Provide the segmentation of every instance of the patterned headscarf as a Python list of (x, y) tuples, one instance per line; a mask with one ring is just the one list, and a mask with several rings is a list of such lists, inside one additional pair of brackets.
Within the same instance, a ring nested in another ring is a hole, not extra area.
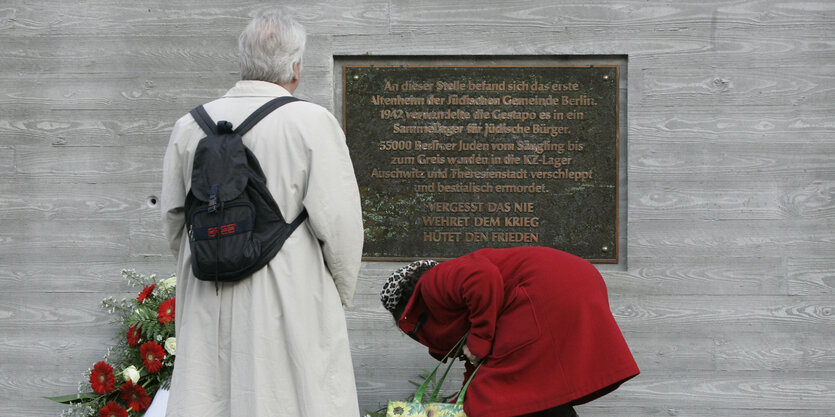
[(399, 269), (392, 273), (384, 285), (381, 294), (381, 300), (384, 306), (388, 311), (393, 312), (405, 292), (408, 293), (414, 290), (415, 277), (418, 277), (439, 263), (433, 260), (419, 260), (411, 263)]

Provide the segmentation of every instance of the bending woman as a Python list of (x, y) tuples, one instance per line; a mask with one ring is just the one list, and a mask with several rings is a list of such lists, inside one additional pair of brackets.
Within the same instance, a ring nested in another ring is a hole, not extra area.
[(441, 263), (433, 261), (417, 261), (399, 269), (389, 277), (382, 290), (381, 300), (402, 331), (428, 348), (431, 355), (440, 360), (468, 330), (464, 353), (467, 358), (465, 379), (480, 361), (485, 361), (471, 382), (464, 403), (465, 412), (471, 417), (546, 416), (576, 416), (572, 406), (585, 403), (613, 391), (622, 383), (638, 374), (639, 370), (611, 313), (605, 283), (595, 267), (579, 257), (550, 248), (538, 247), (521, 247), (506, 249), (484, 249)]

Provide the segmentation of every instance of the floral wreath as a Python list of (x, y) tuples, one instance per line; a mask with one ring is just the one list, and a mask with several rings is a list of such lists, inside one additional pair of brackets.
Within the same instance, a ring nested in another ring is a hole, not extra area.
[(142, 416), (159, 389), (167, 389), (170, 384), (176, 350), (176, 341), (174, 333), (176, 275), (157, 282), (156, 274), (146, 277), (131, 270), (122, 270), (121, 274), (131, 286), (143, 288), (136, 298), (115, 301), (112, 297), (102, 300), (102, 307), (115, 316), (111, 322), (119, 325), (118, 344), (109, 348), (104, 360), (97, 363), (85, 373), (85, 381), (79, 383), (78, 394), (46, 398), (60, 403), (72, 405), (61, 414), (66, 417), (135, 417)]

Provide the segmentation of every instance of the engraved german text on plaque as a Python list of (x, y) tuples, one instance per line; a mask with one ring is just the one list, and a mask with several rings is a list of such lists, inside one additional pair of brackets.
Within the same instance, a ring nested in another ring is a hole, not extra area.
[(618, 66), (388, 66), (344, 66), (344, 120), (346, 136), (360, 188), (366, 234), (364, 253), (365, 259), (402, 260), (421, 258), (453, 258), (484, 247), (549, 246), (598, 262), (618, 262)]

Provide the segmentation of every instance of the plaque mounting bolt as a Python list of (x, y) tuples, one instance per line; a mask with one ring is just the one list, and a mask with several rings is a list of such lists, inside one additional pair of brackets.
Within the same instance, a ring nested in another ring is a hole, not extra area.
[(354, 75), (353, 78), (354, 80), (358, 80), (359, 78), (359, 76), (358, 75)]
[(602, 252), (607, 253), (609, 251), (609, 247), (608, 246), (604, 246), (601, 248)]
[(607, 74), (608, 75), (604, 75), (603, 78), (604, 80), (608, 80), (609, 79), (609, 75)]

